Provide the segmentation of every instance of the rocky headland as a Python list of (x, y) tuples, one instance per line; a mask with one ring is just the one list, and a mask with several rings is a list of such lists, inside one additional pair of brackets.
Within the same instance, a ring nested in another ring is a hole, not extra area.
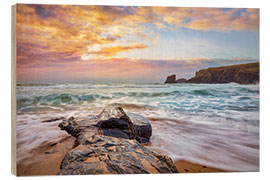
[(246, 64), (242, 64), (229, 66), (216, 67), (213, 67), (205, 69), (200, 70), (195, 73), (195, 76), (187, 80), (183, 78), (176, 80), (176, 74), (168, 76), (165, 82), (166, 83), (211, 83), (209, 84), (218, 83), (230, 83), (232, 82), (242, 84), (254, 84), (259, 83), (259, 63), (250, 63)]
[(140, 144), (149, 142), (152, 132), (152, 128), (150, 122), (142, 116), (131, 113), (126, 113), (121, 107), (117, 107), (111, 110), (104, 110), (98, 115), (91, 119), (78, 121), (73, 117), (63, 120), (59, 125), (60, 128), (76, 138), (75, 147), (66, 153), (61, 163), (60, 168), (59, 175), (97, 174), (131, 174), (154, 173), (179, 173), (176, 167), (168, 156), (161, 155), (143, 146)]

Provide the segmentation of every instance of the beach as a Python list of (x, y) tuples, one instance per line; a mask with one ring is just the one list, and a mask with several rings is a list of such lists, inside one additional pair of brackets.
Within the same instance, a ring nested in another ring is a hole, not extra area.
[(259, 171), (259, 85), (241, 85), (233, 83), (225, 84), (132, 84), (107, 83), (109, 84), (23, 84), (17, 86), (17, 153), (18, 175), (56, 174), (59, 170), (59, 165), (66, 152), (72, 148), (73, 142), (69, 135), (58, 127), (62, 118), (74, 117), (79, 121), (98, 115), (105, 108), (110, 108), (116, 106), (120, 106), (127, 112), (135, 113), (146, 117), (152, 125), (152, 137), (146, 147), (156, 152), (169, 156), (173, 161), (181, 173), (204, 172), (236, 172)]
[(17, 165), (17, 170), (18, 176), (29, 176), (48, 175), (56, 175), (57, 173), (60, 169), (60, 165), (63, 158), (67, 151), (71, 149), (74, 145), (74, 137), (70, 136), (55, 144), (52, 147), (51, 145), (38, 149), (33, 152), (33, 157), (29, 158), (22, 162)]

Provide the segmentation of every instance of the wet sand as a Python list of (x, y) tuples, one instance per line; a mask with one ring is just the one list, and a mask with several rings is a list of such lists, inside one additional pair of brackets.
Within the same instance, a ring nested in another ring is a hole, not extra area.
[(73, 136), (68, 136), (68, 137), (59, 142), (60, 143), (50, 145), (46, 147), (41, 148), (33, 152), (33, 157), (25, 160), (17, 165), (17, 175), (20, 176), (27, 176), (48, 175), (56, 175), (57, 173), (60, 169), (60, 164), (63, 158), (67, 151), (73, 148), (75, 138), (71, 137)]
[(205, 173), (222, 172), (229, 172), (227, 171), (207, 166), (194, 163), (183, 160), (179, 160), (181, 161), (178, 161), (174, 163), (180, 173)]

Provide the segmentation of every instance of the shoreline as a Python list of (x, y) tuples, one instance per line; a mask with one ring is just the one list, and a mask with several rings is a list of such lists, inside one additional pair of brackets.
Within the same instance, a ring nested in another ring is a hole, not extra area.
[(50, 175), (56, 175), (60, 169), (60, 165), (63, 158), (67, 151), (71, 150), (73, 147), (75, 143), (75, 138), (71, 136), (67, 136), (69, 137), (63, 139), (56, 144), (49, 145), (46, 147), (42, 147), (33, 151), (33, 157), (25, 159), (22, 163), (18, 163), (17, 166), (17, 176), (29, 176)]
[[(60, 165), (63, 158), (67, 151), (71, 150), (75, 143), (75, 137), (69, 136), (56, 144), (52, 146), (43, 147), (38, 149), (33, 152), (33, 157), (25, 160), (21, 163), (17, 164), (17, 176), (28, 176), (51, 175), (56, 175), (60, 169)], [(203, 165), (183, 160), (175, 161), (174, 164), (180, 173), (208, 173), (229, 172), (224, 170)]]

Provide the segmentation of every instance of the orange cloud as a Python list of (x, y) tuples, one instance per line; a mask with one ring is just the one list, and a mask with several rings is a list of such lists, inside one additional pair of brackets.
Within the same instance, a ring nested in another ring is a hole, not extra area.
[(88, 52), (83, 54), (82, 57), (83, 60), (103, 59), (114, 59), (112, 58), (117, 57), (116, 55), (120, 52), (126, 52), (130, 51), (134, 49), (141, 49), (148, 48), (148, 46), (143, 44), (139, 44), (135, 43), (135, 44), (130, 45), (126, 46), (114, 45), (107, 46), (109, 45), (100, 45), (92, 46), (88, 47)]
[[(143, 38), (152, 41), (151, 37), (143, 33), (144, 29), (136, 24), (138, 19), (142, 21), (147, 13), (143, 7), (140, 11), (140, 15), (135, 16), (134, 14), (130, 15), (121, 8), (119, 7), (95, 6), (81, 6), (59, 5), (27, 5), (19, 4), (17, 7), (17, 46), (19, 47), (18, 56), (18, 61), (24, 63), (28, 63), (46, 58), (48, 60), (52, 60), (81, 57), (83, 54), (88, 53), (88, 46), (93, 45), (103, 45), (110, 44), (114, 42), (121, 44), (122, 39), (127, 36), (134, 36), (138, 35)], [(113, 47), (104, 48), (99, 54), (110, 55), (110, 57), (121, 51), (130, 51), (133, 49), (142, 49), (146, 47), (146, 45), (128, 47), (119, 45), (118, 47), (112, 48)], [(134, 21), (133, 25), (129, 22), (127, 20)], [(62, 57), (67, 53), (69, 57)], [(57, 56), (57, 52), (61, 57)]]
[(143, 49), (148, 47), (148, 46), (140, 44), (135, 44), (137, 45), (125, 46), (120, 46), (106, 47), (102, 48), (98, 53), (97, 51), (97, 54), (112, 55), (114, 55), (122, 51), (129, 51), (133, 49)]

